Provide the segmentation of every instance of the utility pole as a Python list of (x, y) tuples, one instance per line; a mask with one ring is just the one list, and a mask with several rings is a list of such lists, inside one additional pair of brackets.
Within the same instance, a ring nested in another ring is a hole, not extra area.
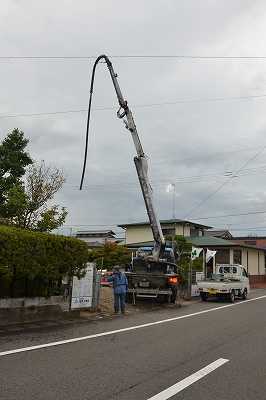
[(171, 183), (171, 184), (173, 187), (173, 214), (172, 219), (176, 219), (175, 212), (175, 184)]

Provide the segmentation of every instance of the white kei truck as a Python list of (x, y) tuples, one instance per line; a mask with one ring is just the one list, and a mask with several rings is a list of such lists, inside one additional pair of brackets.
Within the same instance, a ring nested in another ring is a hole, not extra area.
[(250, 292), (249, 275), (243, 266), (238, 264), (217, 264), (215, 274), (211, 274), (209, 278), (202, 280), (197, 281), (198, 290), (203, 301), (207, 301), (208, 297), (227, 298), (230, 303), (234, 302), (236, 296), (240, 297), (244, 300), (247, 299), (247, 294)]

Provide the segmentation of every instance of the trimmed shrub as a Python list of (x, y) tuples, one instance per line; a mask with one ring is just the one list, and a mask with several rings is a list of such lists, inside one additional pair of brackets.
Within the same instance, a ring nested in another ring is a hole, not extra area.
[(0, 297), (24, 297), (47, 296), (58, 294), (60, 288), (62, 276), (66, 275), (70, 277), (75, 276), (82, 277), (88, 260), (88, 249), (86, 243), (74, 238), (27, 230), (23, 229), (0, 226)]

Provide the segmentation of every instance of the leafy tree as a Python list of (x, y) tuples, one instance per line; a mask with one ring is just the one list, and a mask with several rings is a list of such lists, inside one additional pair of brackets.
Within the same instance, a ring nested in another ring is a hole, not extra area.
[(202, 258), (197, 258), (193, 261), (191, 261), (191, 257), (192, 245), (191, 243), (187, 242), (186, 238), (182, 235), (174, 235), (174, 243), (172, 243), (172, 235), (168, 235), (164, 238), (170, 243), (170, 245), (178, 255), (176, 262), (179, 268), (178, 267), (179, 282), (183, 283), (187, 283), (188, 279), (189, 267), (193, 270), (202, 270)]
[(61, 207), (61, 213), (59, 210), (59, 205), (53, 205), (51, 208), (46, 210), (47, 211), (40, 212), (40, 218), (37, 222), (36, 225), (36, 229), (41, 232), (51, 232), (64, 224), (67, 214), (68, 214), (65, 207)]
[(27, 166), (32, 164), (33, 161), (29, 154), (25, 149), (29, 141), (24, 137), (24, 132), (18, 130), (16, 127), (11, 133), (9, 133), (0, 146), (0, 215), (1, 213), (1, 205), (5, 202), (6, 198), (4, 194), (5, 192), (13, 187), (13, 185), (21, 185), (22, 183), (21, 179), (25, 172)]
[(98, 269), (100, 269), (102, 264), (103, 259), (103, 269), (111, 270), (116, 264), (123, 265), (130, 262), (132, 257), (131, 252), (124, 247), (116, 243), (105, 241), (103, 244), (102, 248), (95, 249), (89, 250), (89, 262), (95, 262)]
[(23, 228), (33, 229), (45, 232), (50, 232), (63, 224), (67, 215), (65, 207), (59, 209), (59, 205), (54, 205), (49, 208), (47, 203), (52, 199), (54, 194), (62, 187), (66, 180), (62, 172), (56, 168), (52, 169), (50, 166), (46, 166), (43, 160), (39, 166), (35, 163), (28, 167), (26, 175), (26, 182), (25, 187), (15, 185), (5, 193), (6, 197), (6, 201), (2, 208), (2, 215), (5, 219), (6, 224)]
[(14, 225), (22, 227), (24, 223), (24, 216), (26, 212), (27, 208), (28, 197), (26, 195), (24, 186), (19, 186), (15, 185), (5, 192), (6, 199), (5, 203), (1, 207), (1, 213), (3, 220), (4, 224)]

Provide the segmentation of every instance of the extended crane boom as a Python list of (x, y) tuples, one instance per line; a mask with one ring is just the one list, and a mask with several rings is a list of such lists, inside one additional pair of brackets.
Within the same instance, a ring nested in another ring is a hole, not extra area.
[(120, 87), (117, 80), (117, 74), (115, 73), (111, 62), (106, 55), (101, 55), (96, 60), (93, 68), (92, 77), (92, 81), (90, 91), (90, 101), (89, 105), (87, 129), (86, 145), (82, 178), (80, 188), (81, 190), (85, 171), (87, 152), (88, 134), (90, 111), (91, 102), (93, 90), (93, 84), (96, 66), (102, 58), (105, 60), (111, 76), (118, 100), (119, 105), (120, 107), (117, 113), (118, 118), (123, 119), (125, 126), (131, 133), (137, 154), (134, 160), (147, 211), (155, 243), (152, 253), (155, 259), (160, 258), (160, 254), (164, 251), (165, 241), (158, 216), (155, 207), (151, 187), (149, 183), (147, 173), (148, 169), (147, 158), (144, 153), (133, 117), (126, 100), (124, 100)]

